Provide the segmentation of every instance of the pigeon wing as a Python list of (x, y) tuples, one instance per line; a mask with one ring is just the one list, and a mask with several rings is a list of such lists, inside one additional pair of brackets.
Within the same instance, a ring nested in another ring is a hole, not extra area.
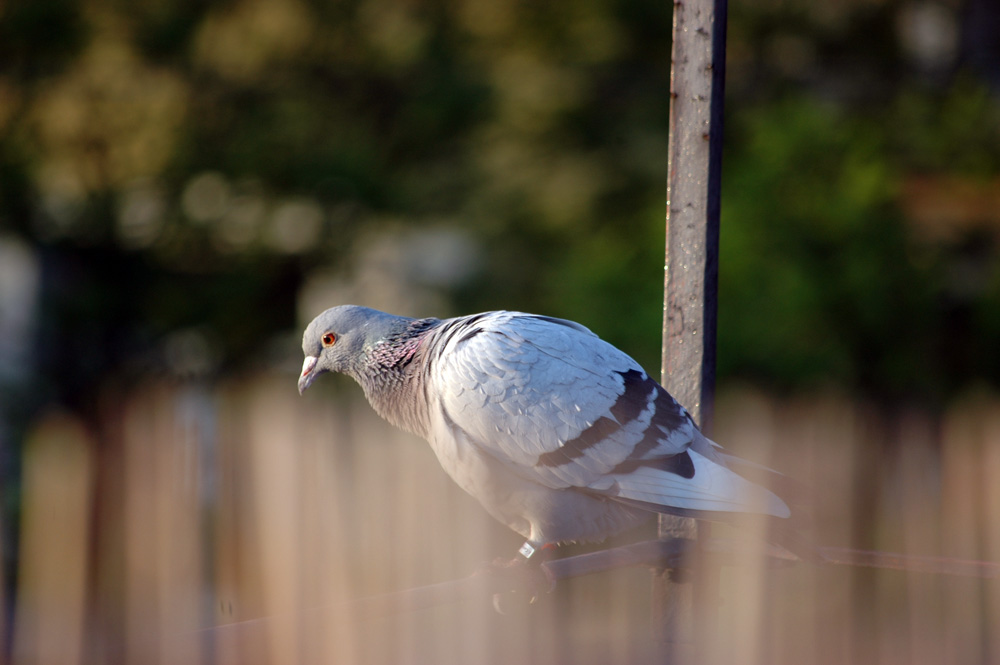
[[(516, 312), (493, 312), (446, 321), (439, 332), (433, 379), (448, 426), (461, 430), (463, 437), (525, 478), (552, 489), (574, 488), (648, 506), (699, 510), (767, 512), (783, 516), (788, 510), (776, 496), (738, 476), (713, 458), (713, 445), (699, 433), (686, 411), (630, 357), (577, 323)], [(700, 450), (690, 449), (697, 440)]]

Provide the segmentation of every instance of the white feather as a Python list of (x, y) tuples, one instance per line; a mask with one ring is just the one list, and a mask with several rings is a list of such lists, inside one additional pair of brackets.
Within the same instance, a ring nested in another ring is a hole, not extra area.
[(618, 496), (658, 505), (697, 511), (760, 513), (786, 518), (791, 514), (788, 506), (778, 497), (768, 490), (752, 483), (725, 467), (712, 461), (693, 450), (687, 450), (694, 467), (694, 475), (689, 478), (651, 467), (640, 467), (631, 473), (616, 476)]

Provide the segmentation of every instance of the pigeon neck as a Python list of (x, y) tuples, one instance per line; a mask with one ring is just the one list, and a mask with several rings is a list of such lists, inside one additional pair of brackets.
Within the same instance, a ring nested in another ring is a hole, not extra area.
[(419, 368), (423, 364), (414, 362), (428, 333), (441, 322), (435, 319), (408, 320), (401, 329), (394, 331), (378, 342), (369, 350), (365, 366), (358, 379), (371, 405), (386, 420), (400, 428), (422, 436), (426, 434), (428, 424), (426, 400), (421, 397), (426, 378)]

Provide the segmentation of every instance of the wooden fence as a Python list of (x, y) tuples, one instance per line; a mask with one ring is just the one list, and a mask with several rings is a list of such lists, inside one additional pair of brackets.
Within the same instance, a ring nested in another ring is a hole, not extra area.
[[(555, 593), (513, 617), (496, 615), (487, 596), (377, 619), (327, 611), (353, 598), (460, 578), (496, 556), (511, 556), (520, 542), (446, 479), (425, 443), (394, 430), (376, 418), (351, 384), (332, 382), (299, 399), (291, 376), (265, 375), (216, 387), (160, 384), (127, 393), (107, 391), (101, 425), (88, 429), (66, 415), (50, 414), (37, 423), (25, 448), (22, 528), (11, 649), (13, 663), (64, 664), (447, 663), (660, 663), (649, 625), (649, 574), (639, 567), (563, 582)], [(978, 393), (957, 402), (941, 417), (906, 409), (891, 413), (831, 395), (779, 401), (749, 389), (729, 389), (717, 399), (715, 435), (729, 450), (787, 472), (815, 491), (816, 539), (824, 544), (986, 560), (1000, 560), (1000, 400)], [(747, 551), (740, 566), (723, 568), (719, 617), (705, 662), (778, 664), (837, 663), (974, 664), (1000, 661), (1000, 581), (855, 568), (768, 567), (762, 551)], [(654, 525), (631, 538), (655, 536)]]

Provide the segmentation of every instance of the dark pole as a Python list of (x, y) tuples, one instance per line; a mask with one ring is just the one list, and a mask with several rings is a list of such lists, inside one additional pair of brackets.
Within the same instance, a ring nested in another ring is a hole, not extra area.
[[(704, 431), (710, 428), (715, 375), (718, 256), (727, 0), (674, 0), (665, 267), (665, 287), (661, 379), (664, 386), (688, 410)], [(717, 573), (697, 561), (694, 576), (681, 577), (674, 571), (664, 570), (654, 577), (653, 624), (659, 641), (671, 649), (671, 661), (691, 660), (696, 636), (711, 633), (714, 599), (717, 594)], [(708, 530), (689, 519), (660, 516), (660, 538), (679, 537), (704, 541)]]

